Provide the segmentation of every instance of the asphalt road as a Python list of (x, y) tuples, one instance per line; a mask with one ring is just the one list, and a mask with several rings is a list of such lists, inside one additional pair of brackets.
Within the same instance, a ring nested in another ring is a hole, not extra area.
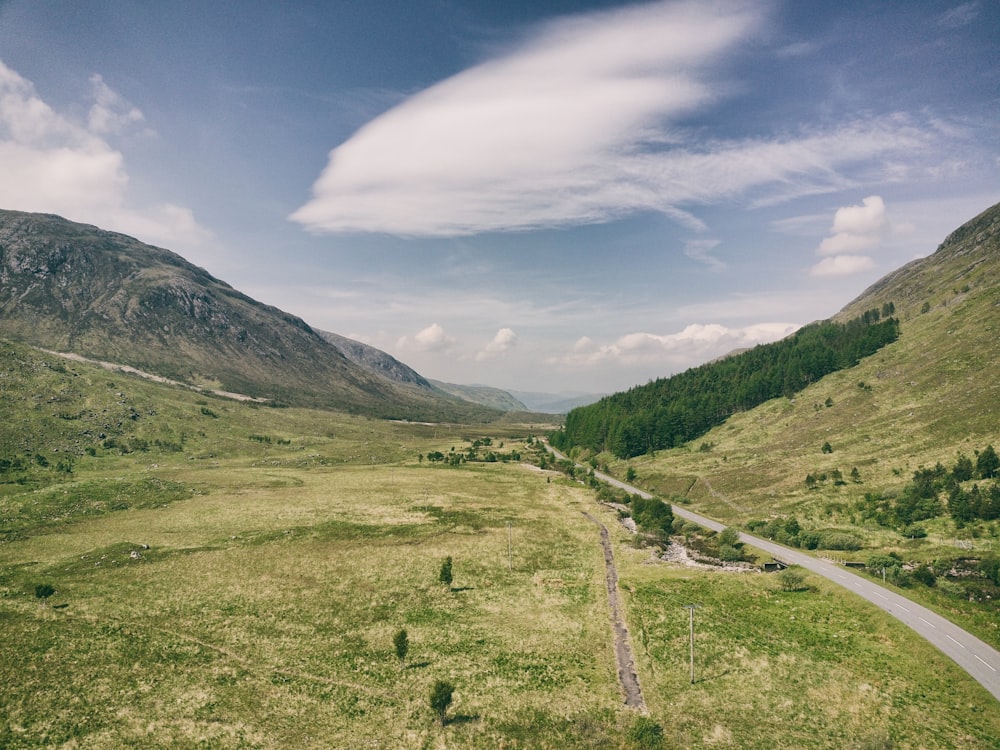
[[(867, 577), (860, 576), (847, 568), (750, 534), (740, 533), (740, 540), (770, 554), (781, 563), (797, 565), (846, 588), (897, 618), (927, 640), (955, 662), (992, 694), (996, 699), (1000, 701), (1000, 652), (941, 616)], [(675, 515), (707, 528), (720, 531), (726, 528), (724, 524), (673, 504), (671, 509)], [(653, 497), (649, 493), (600, 472), (594, 472), (597, 479), (647, 499)], [(546, 444), (550, 451), (561, 458), (565, 456)]]

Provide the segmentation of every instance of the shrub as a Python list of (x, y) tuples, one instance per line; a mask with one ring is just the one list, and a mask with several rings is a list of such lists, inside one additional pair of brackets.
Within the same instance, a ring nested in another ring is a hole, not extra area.
[(452, 557), (448, 555), (442, 563), (439, 573), (439, 581), (444, 584), (450, 586), (453, 580), (452, 567)]
[(724, 544), (720, 544), (719, 549), (719, 557), (722, 561), (729, 562), (734, 562), (742, 559), (742, 553), (738, 549), (731, 545)]
[(817, 549), (819, 547), (821, 539), (821, 533), (814, 531), (800, 531), (797, 537), (799, 547), (804, 549), (813, 550)]
[(868, 557), (866, 565), (869, 570), (880, 572), (883, 568), (887, 569), (901, 566), (901, 562), (898, 558), (891, 555), (881, 554), (875, 554)]
[(929, 587), (935, 586), (936, 581), (936, 577), (933, 571), (926, 565), (921, 565), (914, 570), (912, 574), (913, 579)]
[(628, 730), (627, 738), (634, 747), (643, 750), (657, 750), (663, 746), (664, 736), (662, 727), (649, 717), (639, 716)]
[(47, 599), (55, 593), (54, 587), (48, 583), (35, 584), (34, 590), (36, 598), (43, 604), (45, 603)]
[(727, 527), (719, 535), (718, 539), (720, 547), (725, 546), (734, 547), (739, 541), (739, 531), (733, 527)]
[(793, 567), (784, 569), (776, 575), (782, 590), (791, 592), (805, 589), (805, 576), (801, 569)]
[(818, 548), (833, 550), (855, 551), (861, 549), (861, 541), (855, 536), (847, 532), (833, 531), (820, 533)]

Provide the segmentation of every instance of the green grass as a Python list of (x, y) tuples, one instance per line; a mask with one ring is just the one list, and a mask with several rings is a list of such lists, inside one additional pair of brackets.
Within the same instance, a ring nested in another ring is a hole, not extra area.
[[(0, 747), (413, 748), (633, 748), (637, 714), (625, 708), (616, 678), (599, 531), (581, 512), (599, 515), (612, 531), (639, 674), (652, 720), (664, 730), (667, 747), (985, 747), (1000, 732), (993, 698), (920, 640), (864, 603), (815, 580), (810, 591), (783, 594), (767, 576), (696, 573), (650, 562), (580, 484), (510, 463), (431, 464), (417, 455), (466, 449), (479, 436), (528, 452), (514, 437), (532, 433), (531, 425), (497, 424), (484, 428), (386, 423), (317, 411), (257, 408), (129, 378), (116, 378), (80, 364), (53, 369), (45, 356), (21, 353), (21, 388), (4, 392), (9, 415), (0, 427), (4, 443), (25, 455), (74, 455), (70, 473), (35, 464), (0, 483), (0, 668)], [(429, 707), (429, 691), (439, 678), (457, 686), (447, 725), (441, 728)], [(687, 684), (687, 603), (698, 602), (698, 683)], [(399, 669), (391, 637), (405, 627), (411, 643), (406, 668)], [(121, 441), (149, 440), (144, 451), (104, 447), (110, 423)], [(142, 416), (113, 421), (107, 416), (123, 399)], [(58, 393), (76, 419), (53, 416), (49, 399)], [(451, 587), (437, 582), (444, 557), (455, 560)], [(40, 582), (57, 589), (44, 605), (34, 595)]]
[[(673, 747), (801, 748), (848, 748), (991, 747), (1000, 733), (1000, 719), (995, 700), (963, 675), (957, 666), (888, 615), (860, 604), (848, 592), (809, 575), (809, 591), (784, 592), (774, 577), (761, 574), (692, 573), (663, 565), (651, 566), (642, 552), (623, 559), (622, 586), (629, 594), (628, 610), (633, 633), (638, 642), (637, 658), (652, 717), (664, 727)], [(695, 604), (695, 684), (690, 684), (688, 604)]]

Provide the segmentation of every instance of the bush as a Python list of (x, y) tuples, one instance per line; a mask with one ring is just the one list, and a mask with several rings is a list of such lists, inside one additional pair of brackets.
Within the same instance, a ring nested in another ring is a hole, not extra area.
[(55, 593), (55, 589), (50, 583), (41, 583), (34, 586), (35, 596), (44, 607), (49, 597)]
[(794, 567), (785, 569), (776, 574), (782, 590), (790, 592), (802, 590), (806, 589), (805, 582), (805, 574), (798, 568)]
[(921, 565), (914, 570), (912, 574), (913, 579), (929, 587), (935, 586), (936, 581), (936, 577), (933, 571), (926, 565)]
[(887, 570), (896, 567), (901, 567), (901, 562), (898, 558), (891, 555), (881, 554), (873, 554), (866, 560), (866, 565), (869, 570), (880, 573), (883, 568)]
[(720, 544), (719, 549), (719, 558), (725, 562), (734, 562), (742, 560), (742, 555), (741, 551), (731, 545), (724, 544)]
[(452, 557), (448, 555), (442, 563), (439, 573), (439, 582), (444, 584), (450, 586), (453, 581), (452, 564), (453, 564)]
[(797, 537), (798, 541), (798, 546), (803, 549), (814, 550), (818, 548), (821, 541), (821, 537), (820, 533), (813, 531), (800, 531)]
[(664, 736), (662, 727), (649, 717), (639, 716), (628, 730), (627, 738), (634, 747), (643, 750), (657, 750), (663, 746)]
[(739, 531), (733, 527), (727, 527), (719, 535), (718, 540), (720, 547), (724, 546), (735, 547), (739, 542)]
[(832, 550), (837, 550), (853, 551), (861, 549), (861, 541), (856, 537), (850, 533), (837, 531), (821, 532), (819, 541), (818, 548)]

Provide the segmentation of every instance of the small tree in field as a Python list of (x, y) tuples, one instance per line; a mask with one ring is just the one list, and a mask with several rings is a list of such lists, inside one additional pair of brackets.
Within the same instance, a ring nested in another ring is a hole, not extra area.
[(452, 701), (452, 696), (454, 689), (453, 685), (445, 681), (439, 680), (435, 682), (430, 695), (430, 706), (438, 716), (442, 726), (446, 725), (446, 712)]
[(804, 590), (805, 576), (801, 570), (796, 568), (786, 568), (779, 572), (777, 575), (782, 590), (789, 592)]
[(404, 668), (405, 662), (408, 652), (409, 644), (407, 630), (401, 629), (394, 635), (393, 642), (396, 655), (399, 661), (400, 669)]
[(448, 555), (443, 562), (439, 574), (439, 581), (444, 584), (450, 586), (453, 580), (452, 569), (452, 557)]
[(35, 595), (43, 606), (46, 604), (47, 599), (55, 593), (55, 588), (50, 584), (44, 583), (35, 585)]

